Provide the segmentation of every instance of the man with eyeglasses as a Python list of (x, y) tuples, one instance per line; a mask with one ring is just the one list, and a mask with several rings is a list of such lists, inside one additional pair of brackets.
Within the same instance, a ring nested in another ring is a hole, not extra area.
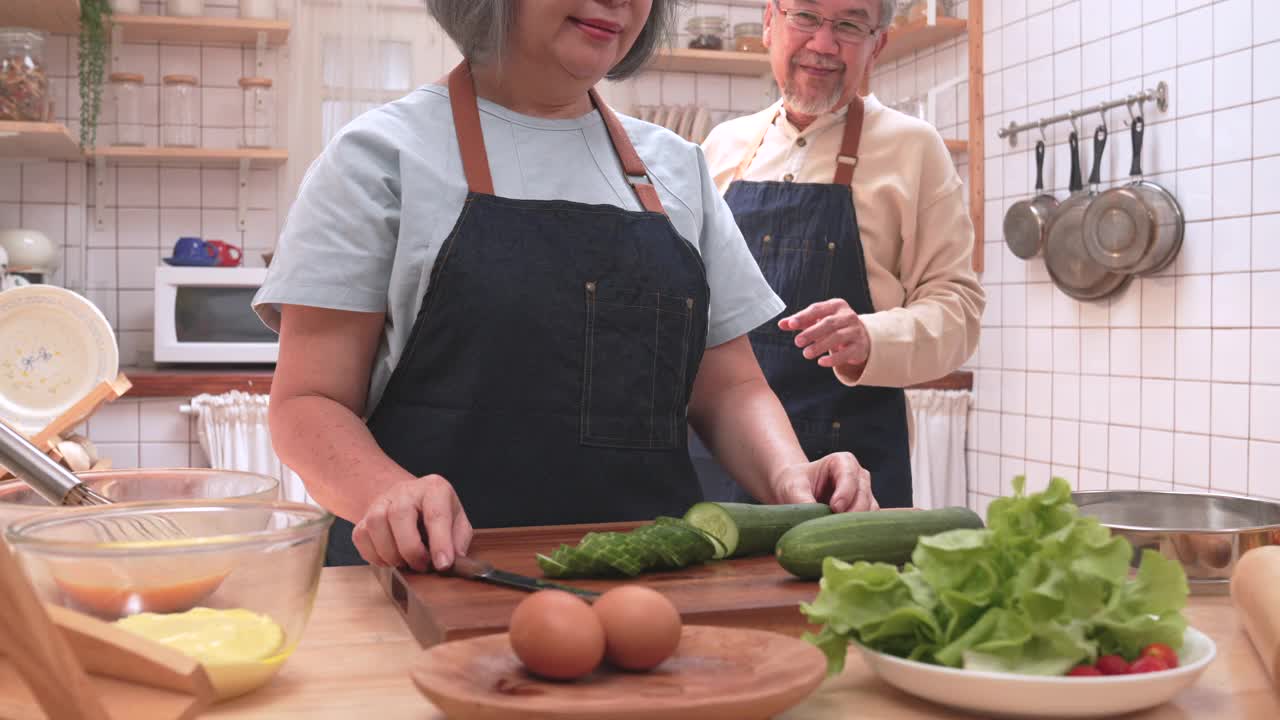
[[(770, 284), (788, 305), (784, 313), (750, 334), (751, 343), (768, 380), (786, 407), (800, 442), (811, 459), (846, 450), (871, 472), (873, 492), (882, 507), (912, 506), (909, 415), (903, 388), (946, 375), (961, 365), (975, 350), (986, 296), (971, 266), (973, 228), (965, 205), (963, 184), (941, 137), (930, 124), (884, 107), (874, 96), (860, 97), (857, 90), (888, 41), (895, 0), (766, 0), (763, 37), (783, 99), (758, 113), (721, 124), (705, 140), (704, 149), (711, 173)], [(690, 449), (708, 499), (751, 501), (695, 438)]]

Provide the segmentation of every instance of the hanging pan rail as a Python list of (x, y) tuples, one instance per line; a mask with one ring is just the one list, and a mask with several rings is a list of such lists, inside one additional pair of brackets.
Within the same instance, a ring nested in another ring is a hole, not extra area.
[(1042, 130), (1049, 125), (1066, 121), (1074, 122), (1077, 118), (1096, 113), (1103, 113), (1114, 108), (1150, 102), (1154, 102), (1159, 111), (1166, 112), (1168, 108), (1169, 87), (1167, 83), (1162, 81), (1154, 88), (1119, 99), (1093, 105), (1079, 110), (1075, 110), (1027, 123), (1011, 123), (1008, 127), (999, 129), (997, 134), (1000, 139), (1008, 138), (1011, 146), (1017, 146), (1017, 137), (1019, 133), (1029, 130)]

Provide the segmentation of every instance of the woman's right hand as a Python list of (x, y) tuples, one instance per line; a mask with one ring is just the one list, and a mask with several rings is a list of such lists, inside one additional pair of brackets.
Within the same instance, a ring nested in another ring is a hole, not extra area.
[(473, 529), (451, 484), (442, 476), (434, 474), (397, 483), (373, 500), (352, 534), (354, 544), (363, 558), (372, 565), (384, 567), (409, 567), (422, 573), (434, 566), (438, 571), (451, 567), (455, 555), (466, 553), (473, 535)]

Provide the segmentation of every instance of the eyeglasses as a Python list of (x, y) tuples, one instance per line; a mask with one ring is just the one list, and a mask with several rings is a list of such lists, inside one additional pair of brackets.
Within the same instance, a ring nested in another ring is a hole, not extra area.
[(868, 24), (852, 20), (828, 18), (818, 13), (807, 10), (789, 9), (783, 9), (778, 0), (774, 0), (775, 7), (784, 17), (789, 25), (800, 32), (811, 34), (818, 32), (825, 23), (831, 22), (835, 38), (842, 43), (853, 44), (873, 38), (879, 33), (879, 29)]

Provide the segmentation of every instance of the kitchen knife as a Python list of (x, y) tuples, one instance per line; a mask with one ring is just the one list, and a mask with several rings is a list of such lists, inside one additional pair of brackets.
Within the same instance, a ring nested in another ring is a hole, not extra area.
[(479, 580), (531, 592), (549, 589), (561, 590), (572, 594), (590, 603), (597, 599), (601, 593), (559, 584), (544, 580), (520, 575), (497, 569), (489, 562), (459, 555), (455, 557), (452, 567), (445, 573), (466, 579)]

